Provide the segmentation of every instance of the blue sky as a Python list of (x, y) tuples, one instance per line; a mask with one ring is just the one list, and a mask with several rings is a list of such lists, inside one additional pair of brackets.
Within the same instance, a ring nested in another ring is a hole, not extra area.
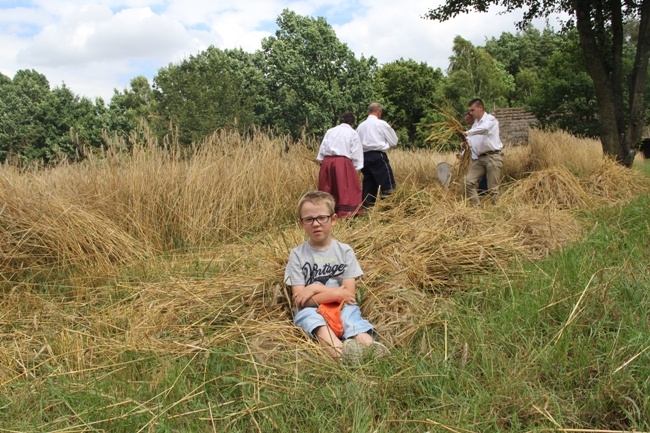
[[(143, 75), (151, 81), (161, 67), (176, 63), (213, 45), (221, 49), (240, 48), (252, 52), (260, 49), (262, 39), (274, 33), (276, 19), (283, 10), (288, 8), (301, 15), (325, 18), (342, 42), (346, 43), (357, 56), (375, 56), (381, 64), (402, 58), (425, 62), (434, 67), (446, 69), (454, 37), (460, 35), (477, 45), (483, 45), (486, 39), (497, 37), (503, 32), (515, 32), (515, 23), (522, 14), (468, 14), (443, 23), (421, 19), (422, 15), (439, 4), (442, 0), (235, 0), (0, 0), (0, 73), (11, 77), (20, 69), (33, 69), (47, 76), (52, 88), (64, 83), (76, 94), (90, 98), (101, 97), (108, 103), (115, 90), (125, 90), (134, 76)], [(545, 23), (535, 23), (539, 28)]]

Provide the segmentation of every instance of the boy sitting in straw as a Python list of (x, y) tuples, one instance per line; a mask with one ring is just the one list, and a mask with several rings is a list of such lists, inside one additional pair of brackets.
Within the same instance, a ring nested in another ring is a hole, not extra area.
[(294, 306), (294, 323), (319, 342), (329, 356), (334, 359), (342, 359), (346, 362), (355, 362), (368, 355), (378, 356), (387, 352), (386, 347), (375, 341), (371, 335), (373, 327), (368, 321), (362, 318), (360, 310), (356, 303), (356, 284), (355, 279), (363, 274), (352, 248), (331, 238), (331, 232), (337, 221), (334, 198), (327, 192), (315, 191), (305, 194), (299, 201), (298, 206), (299, 224), (305, 231), (309, 239), (291, 251), (285, 274), (285, 282), (292, 287)]

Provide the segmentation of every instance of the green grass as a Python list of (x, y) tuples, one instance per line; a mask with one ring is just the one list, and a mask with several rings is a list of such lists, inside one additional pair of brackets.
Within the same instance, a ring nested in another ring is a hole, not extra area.
[[(643, 195), (626, 206), (599, 210), (582, 216), (590, 228), (582, 240), (543, 261), (523, 265), (504, 273), (477, 278), (469, 291), (454, 294), (443, 321), (421, 329), (412, 346), (395, 348), (391, 356), (360, 367), (344, 367), (323, 361), (309, 370), (296, 371), (291, 365), (262, 365), (252, 361), (244, 345), (237, 342), (190, 356), (164, 355), (141, 352), (116, 353), (112, 371), (87, 371), (72, 379), (42, 366), (36, 378), (13, 380), (0, 397), (0, 432), (106, 431), (111, 432), (321, 432), (546, 431), (557, 428), (649, 431), (650, 427), (650, 276), (648, 268), (650, 254), (649, 197)], [(421, 339), (429, 342), (423, 353)]]
[(650, 176), (650, 160), (642, 159), (640, 163), (635, 163), (633, 166), (634, 169), (637, 169), (642, 172), (649, 176)]

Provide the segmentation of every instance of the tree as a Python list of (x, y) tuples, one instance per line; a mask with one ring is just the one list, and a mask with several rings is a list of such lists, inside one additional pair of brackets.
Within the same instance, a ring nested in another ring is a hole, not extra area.
[(266, 119), (266, 123), (281, 132), (289, 132), (296, 138), (304, 131), (308, 133), (322, 134), (336, 123), (338, 116), (344, 111), (352, 111), (358, 116), (365, 113), (367, 106), (374, 98), (372, 83), (372, 77), (376, 67), (376, 61), (373, 57), (357, 59), (347, 45), (339, 41), (334, 31), (324, 18), (304, 17), (285, 9), (277, 19), (278, 29), (274, 36), (266, 38), (262, 41), (262, 50), (264, 71), (269, 87), (269, 94), (274, 104)]
[[(650, 51), (650, 1), (634, 0), (531, 0), (446, 0), (443, 5), (428, 11), (424, 18), (445, 21), (468, 11), (486, 12), (491, 5), (506, 7), (507, 12), (526, 7), (523, 19), (519, 24), (521, 29), (534, 18), (546, 17), (555, 12), (566, 12), (576, 20), (567, 23), (568, 27), (574, 25), (578, 32), (587, 70), (594, 84), (597, 101), (597, 109), (600, 122), (600, 136), (604, 152), (615, 156), (620, 163), (628, 167), (632, 165), (636, 148), (642, 136), (644, 124), (644, 95)], [(625, 44), (633, 42), (624, 38), (624, 22), (633, 19), (639, 19), (639, 30), (634, 63), (628, 76), (624, 74), (623, 48)], [(628, 84), (628, 100), (626, 105), (624, 86)]]
[(435, 109), (437, 98), (436, 93), (443, 79), (443, 75), (441, 69), (434, 69), (425, 63), (418, 63), (413, 60), (400, 59), (382, 66), (375, 75), (375, 85), (381, 100), (385, 102), (385, 119), (391, 123), (398, 133), (404, 131), (407, 138), (406, 142), (417, 147), (422, 146), (422, 140), (417, 138), (417, 126), (430, 111)]
[(515, 86), (514, 79), (506, 70), (502, 64), (498, 62), (482, 47), (474, 47), (471, 42), (457, 35), (454, 39), (453, 51), (448, 69), (448, 75), (444, 87), (444, 93), (447, 100), (461, 104), (456, 107), (461, 112), (466, 106), (467, 102), (474, 98), (481, 98), (492, 106), (501, 107), (508, 106), (508, 95), (513, 91)]
[(235, 128), (245, 132), (254, 124), (255, 118), (254, 108), (259, 89), (253, 86), (249, 86), (250, 80), (249, 74), (253, 63), (252, 55), (239, 50), (222, 50), (210, 46), (208, 49), (183, 61), (178, 65), (170, 64), (167, 68), (162, 68), (154, 78), (154, 90), (159, 112), (164, 121), (169, 121), (178, 131), (179, 142), (186, 144), (198, 141), (220, 128)]
[(599, 123), (595, 109), (596, 103), (596, 96), (593, 82), (587, 73), (581, 54), (577, 33), (573, 30), (566, 32), (561, 36), (563, 41), (555, 52), (546, 59), (547, 65), (539, 70), (539, 80), (527, 101), (527, 106), (538, 119), (542, 127), (550, 126), (557, 127), (577, 135), (584, 136), (597, 137), (599, 133)]
[(499, 38), (492, 38), (486, 42), (485, 49), (495, 60), (503, 65), (505, 69), (515, 79), (515, 85), (508, 97), (509, 106), (526, 105), (528, 100), (539, 84), (539, 71), (547, 66), (549, 58), (559, 49), (564, 40), (563, 35), (554, 33), (551, 29), (546, 28), (541, 32), (529, 23), (523, 30), (514, 34), (507, 32), (502, 33)]
[(125, 89), (121, 92), (115, 89), (109, 105), (107, 117), (107, 130), (111, 133), (124, 138), (129, 137), (131, 133), (137, 129), (141, 121), (147, 122), (151, 127), (155, 126), (155, 120), (157, 117), (157, 103), (154, 97), (154, 93), (147, 78), (143, 76), (137, 76), (130, 81), (130, 89)]
[(34, 142), (39, 140), (42, 135), (42, 126), (36, 120), (40, 104), (46, 99), (50, 89), (47, 78), (34, 70), (18, 70), (12, 80), (3, 79), (0, 88), (0, 159), (4, 161), (10, 155), (19, 157), (29, 152)]
[(75, 159), (82, 156), (80, 146), (86, 145), (95, 148), (100, 147), (103, 143), (102, 134), (104, 113), (106, 109), (102, 101), (95, 105), (89, 98), (76, 96), (67, 86), (63, 85), (52, 89), (38, 107), (35, 120), (40, 126), (41, 135), (32, 143), (31, 150), (25, 155), (32, 159), (38, 159), (47, 162), (56, 160)]
[(103, 101), (99, 100), (95, 103), (86, 98), (79, 98), (64, 85), (50, 90), (49, 82), (44, 75), (32, 70), (19, 70), (11, 81), (5, 76), (0, 76), (0, 161), (4, 161), (10, 156), (20, 162), (38, 161), (49, 162), (64, 159), (75, 159), (78, 155), (79, 145), (89, 145), (98, 148), (102, 143), (102, 132), (105, 107)]

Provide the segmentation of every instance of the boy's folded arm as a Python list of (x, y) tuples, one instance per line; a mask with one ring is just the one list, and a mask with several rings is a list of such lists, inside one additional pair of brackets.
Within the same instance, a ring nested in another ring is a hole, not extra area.
[(330, 302), (344, 302), (347, 304), (354, 304), (356, 301), (355, 289), (356, 291), (356, 283), (354, 278), (350, 278), (346, 279), (343, 279), (340, 287), (326, 287), (326, 290), (323, 290), (313, 296), (313, 300), (318, 304)]
[(322, 303), (335, 302), (344, 302), (348, 304), (354, 304), (356, 301), (356, 282), (354, 278), (343, 279), (340, 287), (334, 287), (328, 286), (318, 283), (314, 283), (307, 286), (301, 285), (296, 285), (292, 286), (293, 299), (296, 306), (300, 308), (307, 307), (316, 307)]
[(302, 308), (310, 305), (307, 305), (313, 295), (313, 293), (306, 286), (302, 285), (292, 285), (292, 296), (295, 306)]
[(341, 288), (337, 288), (329, 287), (328, 291), (321, 292), (315, 295), (311, 299), (314, 301), (315, 305), (319, 305), (323, 303), (338, 302), (342, 302), (344, 299), (344, 293)]
[(300, 308), (311, 306), (312, 307), (318, 306), (318, 303), (314, 299), (319, 293), (324, 292), (332, 288), (318, 283), (314, 283), (307, 286), (301, 285), (296, 285), (292, 286), (292, 290), (293, 298), (295, 305)]

